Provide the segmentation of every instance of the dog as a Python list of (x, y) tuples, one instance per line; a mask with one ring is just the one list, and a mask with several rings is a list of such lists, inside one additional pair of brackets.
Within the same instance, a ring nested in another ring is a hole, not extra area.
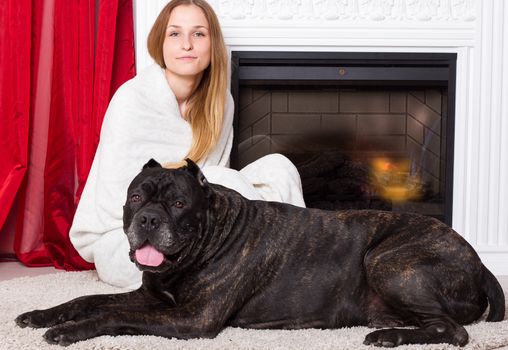
[(462, 346), (468, 342), (468, 334), (463, 326), (480, 318), (489, 304), (488, 321), (503, 321), (505, 310), (504, 293), (498, 281), (482, 263), (473, 248), (457, 233), (437, 219), (414, 214), (366, 210), (327, 211), (301, 208), (283, 203), (247, 200), (236, 192), (219, 185), (208, 183), (198, 166), (190, 160), (181, 168), (165, 169), (152, 158), (129, 186), (123, 217), (124, 229), (131, 248), (130, 258), (143, 272), (143, 284), (138, 290), (120, 294), (84, 296), (46, 310), (37, 310), (17, 316), (16, 323), (22, 327), (50, 327), (44, 335), (48, 343), (64, 345), (102, 335), (152, 335), (181, 338), (214, 337), (227, 326), (260, 329), (335, 328), (356, 326), (385, 327), (367, 334), (363, 344), (389, 347), (405, 344), (446, 343)]

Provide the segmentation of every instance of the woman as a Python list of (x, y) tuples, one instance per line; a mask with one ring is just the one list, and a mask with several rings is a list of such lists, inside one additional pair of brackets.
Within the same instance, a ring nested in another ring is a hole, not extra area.
[(100, 142), (70, 232), (71, 242), (84, 259), (95, 264), (99, 276), (103, 281), (120, 287), (137, 288), (141, 282), (141, 273), (129, 259), (129, 248), (122, 226), (122, 209), (129, 183), (149, 159), (153, 158), (164, 164), (178, 162), (187, 157), (191, 158), (201, 166), (208, 180), (234, 189), (251, 199), (276, 200), (304, 206), (299, 175), (292, 163), (281, 155), (270, 155), (260, 159), (238, 172), (227, 168), (232, 142), (233, 101), (227, 89), (227, 67), (228, 57), (217, 17), (205, 0), (172, 0), (160, 13), (152, 28), (148, 38), (148, 51), (156, 63), (120, 87), (111, 100), (102, 125)]

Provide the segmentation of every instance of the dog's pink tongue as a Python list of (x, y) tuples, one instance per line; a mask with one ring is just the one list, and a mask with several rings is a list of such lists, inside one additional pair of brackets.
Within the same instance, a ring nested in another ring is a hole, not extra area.
[(148, 244), (135, 251), (135, 257), (138, 262), (139, 263), (146, 266), (157, 266), (161, 265), (164, 259), (164, 255), (153, 247), (153, 246)]

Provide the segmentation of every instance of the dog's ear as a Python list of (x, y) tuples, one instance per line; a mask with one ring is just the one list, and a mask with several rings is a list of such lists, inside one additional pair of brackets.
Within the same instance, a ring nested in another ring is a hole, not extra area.
[(184, 159), (187, 163), (187, 167), (186, 167), (191, 174), (197, 179), (199, 184), (204, 188), (208, 187), (208, 182), (198, 165), (188, 158)]
[(162, 167), (161, 164), (156, 161), (152, 158), (144, 165), (142, 169), (151, 168)]

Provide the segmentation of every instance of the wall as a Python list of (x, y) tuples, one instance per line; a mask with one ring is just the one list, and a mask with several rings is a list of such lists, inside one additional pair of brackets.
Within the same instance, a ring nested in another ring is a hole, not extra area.
[[(502, 0), (393, 0), (389, 1), (369, 0), (303, 0), (299, 1), (269, 0), (216, 0), (210, 2), (219, 15), (226, 42), (232, 50), (305, 51), (426, 52), (453, 52), (458, 54), (457, 77), (453, 226), (476, 248), (485, 264), (496, 274), (508, 275), (508, 178), (508, 81), (508, 68), (502, 63), (508, 59), (508, 26), (502, 23), (508, 16), (508, 4)], [(166, 0), (135, 0), (137, 65), (139, 70), (150, 63), (145, 46), (147, 33), (161, 8), (166, 4)]]

